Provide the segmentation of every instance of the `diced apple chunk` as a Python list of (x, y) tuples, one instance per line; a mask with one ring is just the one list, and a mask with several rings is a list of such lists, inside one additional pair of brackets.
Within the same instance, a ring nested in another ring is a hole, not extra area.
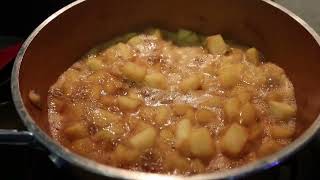
[(100, 101), (103, 105), (110, 106), (114, 104), (116, 99), (115, 97), (110, 95), (105, 95), (107, 96), (102, 96), (100, 97)]
[(191, 126), (191, 121), (188, 119), (182, 119), (182, 120), (178, 122), (176, 130), (176, 145), (177, 147), (181, 146), (184, 142), (185, 141), (188, 139), (190, 134), (192, 125)]
[(250, 48), (246, 51), (245, 55), (246, 53), (246, 59), (247, 61), (252, 63), (256, 65), (260, 64), (259, 63), (259, 53), (257, 49), (255, 48)]
[(189, 144), (190, 142), (190, 150), (193, 155), (197, 157), (206, 157), (210, 156), (215, 153), (215, 148), (214, 143), (210, 134), (207, 128), (198, 128), (191, 131), (190, 139)]
[(164, 106), (161, 106), (157, 108), (156, 111), (155, 116), (155, 120), (158, 125), (162, 125), (166, 123), (170, 115), (170, 109), (168, 107)]
[(273, 140), (268, 140), (264, 142), (263, 141), (257, 152), (258, 157), (260, 157), (268, 155), (277, 151), (281, 148), (281, 145), (275, 141)]
[(233, 89), (231, 93), (232, 96), (237, 97), (238, 97), (239, 101), (240, 99), (241, 104), (246, 104), (248, 101), (249, 103), (252, 97), (252, 92), (249, 91), (249, 90), (242, 88), (237, 88), (237, 87)]
[(104, 66), (104, 65), (101, 59), (94, 57), (90, 58), (86, 61), (86, 63), (90, 70), (95, 71), (102, 69)]
[(157, 133), (155, 129), (153, 127), (149, 127), (147, 128), (135, 135), (129, 139), (130, 145), (135, 148), (141, 150), (143, 150), (152, 147), (155, 141)]
[(290, 117), (294, 116), (296, 112), (296, 108), (285, 103), (273, 101), (269, 101), (270, 111), (270, 112), (272, 116), (281, 120), (288, 120)]
[(200, 123), (207, 123), (211, 122), (216, 118), (216, 114), (213, 112), (209, 110), (205, 109), (198, 109), (195, 114), (196, 120)]
[(127, 44), (121, 43), (117, 43), (119, 44), (115, 45), (115, 48), (118, 56), (121, 58), (126, 60), (132, 57), (132, 53), (130, 48)]
[(143, 101), (143, 99), (138, 93), (138, 92), (133, 89), (130, 89), (127, 96), (133, 99), (137, 99), (138, 100)]
[(110, 63), (114, 62), (118, 60), (127, 60), (133, 57), (133, 53), (129, 45), (125, 44), (120, 42), (115, 45), (112, 46), (102, 53), (103, 60), (108, 63)]
[(143, 43), (144, 41), (141, 36), (137, 35), (138, 36), (135, 36), (128, 40), (128, 44), (135, 47), (136, 46)]
[(109, 129), (104, 130), (106, 129), (103, 129), (99, 131), (95, 134), (94, 135), (92, 138), (94, 141), (99, 142), (112, 142), (116, 138), (114, 133), (108, 130)]
[(41, 99), (40, 95), (33, 90), (30, 90), (28, 95), (29, 99), (33, 105), (34, 105), (38, 108), (41, 109)]
[(96, 148), (95, 144), (87, 137), (87, 138), (78, 139), (78, 140), (72, 142), (71, 147), (72, 149), (78, 153), (82, 154), (86, 154), (94, 151)]
[(180, 89), (182, 92), (186, 92), (192, 90), (196, 90), (200, 88), (202, 83), (202, 77), (199, 75), (193, 75), (181, 81), (179, 85)]
[(191, 120), (193, 123), (195, 119), (195, 111), (194, 110), (190, 110), (188, 111), (181, 117), (184, 118)]
[(119, 96), (117, 99), (117, 101), (118, 105), (121, 110), (129, 111), (133, 111), (137, 109), (137, 108), (141, 103), (141, 101), (137, 99), (135, 99), (125, 96)]
[(108, 79), (107, 82), (104, 83), (103, 86), (104, 91), (108, 94), (114, 94), (119, 90), (124, 87), (124, 85), (121, 81), (114, 79)]
[(205, 167), (203, 163), (198, 159), (193, 159), (195, 160), (192, 160), (190, 165), (193, 172), (196, 173), (200, 173), (205, 171)]
[(221, 63), (228, 64), (232, 64), (239, 63), (241, 62), (243, 58), (243, 54), (242, 50), (238, 49), (232, 49), (232, 51), (226, 55), (224, 56), (222, 56), (222, 60), (223, 62)]
[(201, 102), (201, 106), (208, 107), (218, 107), (222, 106), (222, 101), (223, 101), (221, 97), (217, 96), (212, 96), (214, 97), (209, 97), (207, 100), (202, 103)]
[(231, 98), (227, 99), (224, 105), (224, 112), (228, 120), (231, 121), (238, 120), (240, 116), (240, 102), (238, 98), (232, 97), (234, 98)]
[(236, 123), (233, 123), (229, 128), (224, 135), (221, 140), (221, 148), (224, 153), (231, 156), (235, 156), (239, 155), (242, 151), (248, 139), (248, 134), (247, 129)]
[(94, 110), (93, 113), (92, 119), (89, 119), (92, 121), (92, 125), (93, 124), (100, 128), (103, 128), (107, 126), (111, 123), (118, 121), (120, 118), (121, 120), (121, 116), (118, 115), (114, 113), (112, 113), (108, 111), (103, 109), (98, 108)]
[(130, 163), (134, 161), (138, 158), (140, 154), (138, 150), (134, 149), (130, 149), (121, 144), (119, 144), (116, 148), (114, 152), (115, 158), (118, 163), (127, 164), (125, 163)]
[(293, 127), (281, 125), (273, 125), (273, 127), (272, 125), (270, 129), (271, 135), (272, 137), (277, 138), (290, 138), (294, 135), (295, 131), (295, 128)]
[(165, 76), (163, 74), (159, 73), (152, 73), (145, 76), (145, 83), (149, 86), (153, 88), (164, 89), (166, 89), (167, 85), (167, 80)]
[(164, 165), (166, 169), (173, 170), (177, 170), (184, 171), (188, 170), (189, 166), (190, 166), (188, 160), (184, 157), (180, 155), (176, 152), (169, 152), (165, 157)]
[(64, 129), (64, 133), (69, 137), (67, 138), (74, 139), (78, 139), (86, 137), (89, 135), (88, 129), (87, 129), (86, 125), (80, 122), (78, 122)]
[(254, 124), (256, 121), (256, 111), (254, 106), (250, 103), (248, 103), (244, 104), (241, 108), (240, 119), (240, 123), (248, 126)]
[(227, 51), (228, 47), (226, 43), (224, 41), (223, 37), (219, 34), (217, 35), (215, 35), (207, 37), (206, 43), (206, 47), (211, 54), (216, 54), (221, 55), (225, 53)]
[(250, 128), (249, 139), (250, 141), (254, 141), (259, 138), (261, 137), (264, 132), (264, 130), (261, 124), (257, 123)]
[(222, 86), (226, 88), (230, 88), (234, 86), (240, 81), (241, 77), (242, 65), (238, 64), (234, 64), (236, 65), (226, 65), (221, 68), (218, 73), (218, 77), (220, 81)]
[(121, 69), (121, 71), (124, 76), (130, 80), (137, 82), (142, 82), (146, 74), (146, 67), (139, 65), (136, 64), (131, 62), (127, 62)]
[(147, 30), (147, 33), (151, 35), (152, 36), (156, 37), (157, 39), (161, 39), (162, 37), (162, 33), (160, 29), (156, 28), (151, 28)]
[(96, 100), (100, 98), (102, 88), (101, 87), (99, 84), (92, 84), (89, 90), (90, 91), (89, 98), (92, 100)]
[(185, 115), (188, 111), (193, 111), (193, 107), (187, 104), (174, 104), (172, 107), (173, 110), (175, 114), (181, 116), (181, 115)]

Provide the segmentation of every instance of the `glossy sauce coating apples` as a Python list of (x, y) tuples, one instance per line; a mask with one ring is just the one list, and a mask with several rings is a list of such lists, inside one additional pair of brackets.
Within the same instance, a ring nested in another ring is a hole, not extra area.
[(203, 36), (187, 30), (180, 30), (175, 33), (157, 29), (150, 29), (140, 34), (130, 33), (99, 46), (91, 51), (62, 74), (49, 90), (49, 120), (52, 137), (71, 150), (86, 157), (108, 165), (134, 170), (159, 173), (188, 175), (215, 171), (237, 167), (250, 162), (274, 152), (288, 144), (295, 138), (296, 120), (296, 105), (293, 86), (280, 67), (264, 60), (256, 48), (248, 48), (225, 40), (221, 35)]

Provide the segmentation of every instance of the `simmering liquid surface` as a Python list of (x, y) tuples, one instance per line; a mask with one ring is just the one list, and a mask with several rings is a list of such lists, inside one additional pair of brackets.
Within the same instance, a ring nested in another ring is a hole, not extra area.
[(259, 52), (254, 48), (247, 48), (225, 42), (220, 35), (203, 37), (189, 31), (181, 30), (177, 33), (162, 33), (158, 30), (137, 34), (126, 35), (127, 41), (109, 43), (94, 50), (74, 64), (60, 76), (56, 83), (49, 89), (49, 123), (52, 136), (60, 143), (76, 153), (104, 164), (132, 170), (170, 174), (179, 174), (188, 175), (206, 172), (212, 172), (237, 167), (277, 151), (292, 141), (297, 127), (295, 118), (296, 106), (293, 86), (281, 68), (264, 60)]

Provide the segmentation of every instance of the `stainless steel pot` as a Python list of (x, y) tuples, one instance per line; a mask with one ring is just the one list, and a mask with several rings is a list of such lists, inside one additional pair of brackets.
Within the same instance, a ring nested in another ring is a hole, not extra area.
[[(99, 43), (126, 32), (142, 29), (146, 27), (154, 26), (172, 30), (179, 28), (185, 28), (206, 34), (222, 33), (224, 36), (252, 46), (258, 47), (264, 53), (268, 59), (284, 68), (295, 87), (298, 110), (298, 123), (301, 128), (297, 132), (298, 137), (294, 142), (280, 151), (269, 156), (238, 168), (219, 172), (195, 175), (187, 178), (194, 179), (209, 179), (236, 178), (274, 166), (292, 154), (308, 142), (318, 131), (320, 124), (319, 112), (320, 108), (320, 82), (318, 75), (320, 64), (320, 38), (310, 26), (291, 12), (279, 5), (267, 0), (165, 0), (158, 1), (138, 0), (134, 1), (98, 0), (78, 0), (55, 13), (39, 25), (24, 43), (15, 61), (12, 77), (12, 94), (16, 108), (22, 120), (30, 132), (14, 132), (7, 130), (0, 131), (0, 141), (25, 143), (32, 140), (31, 136), (48, 148), (51, 153), (68, 162), (83, 169), (101, 176), (118, 178), (137, 179), (186, 179), (186, 177), (176, 176), (170, 176), (130, 171), (103, 165), (73, 153), (52, 139), (48, 130), (46, 98), (49, 86), (56, 81), (57, 77), (90, 48)], [(44, 108), (40, 110), (31, 105), (28, 99), (28, 92), (32, 89), (36, 89), (41, 95)]]

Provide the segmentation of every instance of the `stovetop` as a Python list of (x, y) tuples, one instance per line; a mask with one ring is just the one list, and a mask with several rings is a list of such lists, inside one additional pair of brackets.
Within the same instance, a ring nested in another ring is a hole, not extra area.
[[(77, 177), (69, 171), (68, 167), (58, 168), (48, 157), (48, 152), (24, 146), (20, 146), (0, 145), (0, 179), (21, 180), (36, 180), (77, 179)], [(10, 39), (16, 41), (20, 39), (25, 39), (35, 26), (56, 10), (71, 2), (71, 0), (58, 0), (35, 1), (34, 0), (24, 1), (12, 0), (6, 9), (11, 9), (15, 8), (20, 16), (19, 20), (14, 17), (1, 22), (8, 26), (1, 26), (0, 31), (0, 48), (9, 43)], [(320, 179), (320, 134), (297, 153), (279, 165), (271, 169), (263, 171), (242, 179), (257, 180), (293, 180)], [(10, 88), (10, 76), (13, 63), (11, 61), (4, 69), (0, 70), (0, 129), (12, 129), (25, 130), (24, 126), (19, 118), (12, 102)], [(311, 4), (305, 6), (308, 11), (300, 9), (303, 0), (277, 0), (282, 4), (294, 10), (299, 15), (300, 15), (313, 25), (320, 34), (320, 27), (318, 28), (315, 26), (320, 24), (320, 13), (316, 14), (311, 14), (316, 12)], [(304, 2), (315, 3), (315, 8), (320, 6), (320, 0), (305, 0)], [(23, 20), (23, 28), (17, 27), (16, 21), (20, 21)], [(36, 6), (39, 12), (35, 11), (30, 13), (30, 7)], [(0, 10), (0, 17), (6, 16), (6, 11)], [(15, 6), (17, 2), (21, 6)]]

